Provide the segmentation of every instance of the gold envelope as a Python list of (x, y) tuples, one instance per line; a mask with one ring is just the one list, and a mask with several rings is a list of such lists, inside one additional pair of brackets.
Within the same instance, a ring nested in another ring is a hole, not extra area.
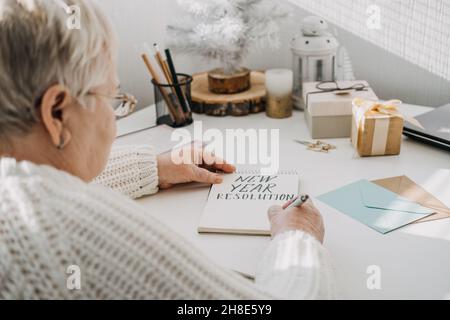
[(450, 209), (445, 206), (442, 202), (429, 193), (423, 188), (407, 177), (405, 176), (399, 176), (401, 177), (396, 177), (373, 181), (372, 182), (405, 198), (415, 202), (425, 207), (435, 210), (436, 213), (421, 220), (415, 223), (420, 223), (450, 218)]

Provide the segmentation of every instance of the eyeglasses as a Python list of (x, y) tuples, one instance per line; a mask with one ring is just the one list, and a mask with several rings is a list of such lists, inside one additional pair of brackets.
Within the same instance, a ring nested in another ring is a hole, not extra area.
[(352, 90), (359, 91), (367, 91), (369, 87), (366, 85), (362, 83), (358, 83), (348, 87), (340, 87), (338, 83), (335, 81), (324, 81), (326, 82), (321, 82), (315, 86), (317, 89), (322, 91), (325, 92), (348, 91)]
[(115, 103), (114, 108), (114, 112), (116, 116), (116, 117), (120, 118), (128, 116), (132, 113), (133, 113), (137, 105), (138, 101), (133, 95), (129, 94), (118, 94), (114, 99)]
[(114, 113), (117, 118), (123, 118), (128, 116), (133, 113), (137, 105), (138, 101), (133, 95), (129, 94), (119, 94), (114, 97), (98, 93), (92, 93), (90, 94), (95, 95), (103, 97), (111, 100)]
[[(133, 95), (129, 94), (118, 94), (114, 97), (95, 92), (89, 92), (88, 95), (93, 95), (100, 96), (107, 99), (111, 100), (111, 101), (115, 116), (118, 118), (123, 118), (128, 116), (134, 112), (137, 105), (138, 101)], [(34, 107), (39, 108), (42, 102), (42, 97), (36, 99)]]

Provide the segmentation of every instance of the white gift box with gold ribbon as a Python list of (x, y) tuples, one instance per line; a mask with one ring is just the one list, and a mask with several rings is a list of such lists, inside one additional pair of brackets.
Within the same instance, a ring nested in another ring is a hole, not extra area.
[(401, 149), (404, 121), (410, 122), (417, 126), (421, 127), (417, 120), (404, 117), (399, 111), (399, 107), (402, 101), (394, 100), (383, 103), (359, 99), (353, 99), (353, 107), (352, 142), (359, 155), (363, 157), (373, 156), (396, 155), (400, 154)]

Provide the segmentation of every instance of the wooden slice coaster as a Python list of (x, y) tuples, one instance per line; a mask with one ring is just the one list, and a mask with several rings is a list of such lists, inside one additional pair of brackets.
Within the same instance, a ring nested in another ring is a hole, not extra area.
[(208, 73), (203, 73), (194, 75), (191, 90), (193, 112), (213, 116), (221, 117), (229, 115), (236, 116), (244, 116), (250, 114), (257, 113), (265, 111), (266, 101), (265, 73), (257, 71), (251, 71), (251, 88), (247, 91), (235, 94), (216, 94), (209, 91), (208, 78)]

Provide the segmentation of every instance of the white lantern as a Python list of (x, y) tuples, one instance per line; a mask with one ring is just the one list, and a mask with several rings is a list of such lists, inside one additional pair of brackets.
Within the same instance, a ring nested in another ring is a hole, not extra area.
[(310, 16), (303, 20), (301, 26), (301, 33), (292, 40), (291, 49), (293, 54), (294, 86), (294, 104), (297, 109), (304, 110), (304, 103), (302, 98), (303, 82), (326, 81), (336, 81), (336, 69), (337, 65), (336, 60), (339, 44), (337, 40), (334, 36), (327, 32), (328, 24), (321, 18), (314, 16)]

